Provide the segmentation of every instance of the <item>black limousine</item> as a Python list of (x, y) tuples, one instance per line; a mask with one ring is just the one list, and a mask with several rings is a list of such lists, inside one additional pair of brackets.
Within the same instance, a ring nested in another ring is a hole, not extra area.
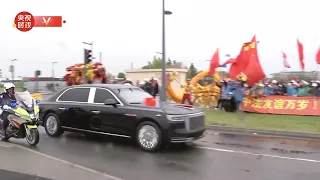
[(176, 104), (167, 104), (160, 107), (152, 107), (143, 105), (145, 98), (151, 97), (148, 93), (137, 87), (133, 86), (114, 84), (87, 84), (83, 85), (71, 86), (61, 90), (47, 100), (40, 103), (40, 122), (45, 128), (47, 134), (52, 137), (57, 137), (61, 135), (66, 131), (101, 134), (135, 139), (142, 149), (149, 151), (154, 151), (158, 149), (163, 145), (167, 145), (171, 143), (181, 143), (193, 141), (202, 137), (205, 129), (205, 115), (203, 111), (199, 109), (189, 108), (183, 107)]

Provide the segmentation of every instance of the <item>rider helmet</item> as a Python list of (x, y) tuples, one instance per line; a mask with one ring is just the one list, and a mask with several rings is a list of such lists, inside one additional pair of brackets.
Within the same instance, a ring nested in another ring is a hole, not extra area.
[(12, 83), (5, 83), (4, 86), (4, 92), (7, 93), (8, 93), (8, 90), (11, 89), (13, 90), (12, 94), (16, 93), (14, 91), (15, 85)]

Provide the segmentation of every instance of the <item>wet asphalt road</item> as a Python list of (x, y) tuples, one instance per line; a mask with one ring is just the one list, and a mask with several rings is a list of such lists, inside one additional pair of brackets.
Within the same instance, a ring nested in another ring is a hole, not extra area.
[[(162, 180), (166, 179), (183, 180), (231, 180), (235, 179), (244, 180), (252, 179), (257, 180), (272, 180), (276, 179), (287, 180), (320, 180), (320, 141), (292, 140), (277, 138), (244, 137), (238, 136), (226, 136), (218, 135), (210, 131), (206, 132), (206, 137), (189, 146), (175, 146), (156, 153), (150, 153), (142, 151), (136, 147), (132, 141), (120, 138), (102, 137), (93, 139), (89, 139), (82, 135), (68, 132), (58, 138), (49, 138), (41, 126), (40, 131), (41, 140), (37, 147), (33, 148), (36, 151), (80, 165), (127, 180)], [(28, 147), (28, 144), (23, 140), (12, 139), (11, 142), (17, 144)]]
[(6, 180), (51, 180), (49, 179), (40, 177), (31, 175), (25, 174), (9, 171), (4, 170), (0, 170), (0, 175), (1, 179)]
[[(89, 139), (79, 134), (71, 133), (67, 133), (59, 138), (52, 138), (47, 136), (42, 127), (40, 130), (41, 138), (40, 143), (33, 149), (40, 152), (109, 174), (125, 180), (162, 180), (166, 179), (185, 180), (210, 180), (215, 179), (222, 180), (239, 179), (243, 180), (248, 179), (267, 180), (271, 179), (292, 180), (299, 180), (303, 179), (312, 180), (319, 180), (320, 174), (320, 149), (319, 142), (309, 142), (309, 144), (315, 144), (316, 147), (307, 147), (300, 142), (293, 142), (287, 144), (282, 140), (265, 140), (265, 144), (258, 140), (247, 140), (243, 142), (239, 141), (238, 137), (225, 137), (208, 133), (205, 138), (188, 147), (178, 146), (163, 150), (157, 153), (150, 153), (144, 152), (135, 146), (133, 142), (124, 139), (103, 137), (93, 139)], [(12, 140), (10, 141), (24, 146), (28, 146), (25, 140)], [(283, 149), (281, 150), (274, 150), (273, 148)], [(253, 153), (260, 153), (263, 155), (257, 155)], [(296, 152), (288, 150), (296, 150)]]

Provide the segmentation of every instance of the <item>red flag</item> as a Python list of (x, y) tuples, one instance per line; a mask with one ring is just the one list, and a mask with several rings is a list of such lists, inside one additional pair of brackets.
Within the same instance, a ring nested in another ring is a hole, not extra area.
[(305, 66), (304, 61), (304, 57), (303, 46), (299, 40), (298, 38), (297, 41), (298, 49), (300, 64), (301, 68), (304, 72)]
[(215, 73), (215, 69), (220, 66), (219, 61), (219, 49), (217, 48), (210, 62), (210, 70), (209, 74), (212, 75)]
[(232, 64), (237, 61), (236, 60), (235, 58), (231, 58), (229, 59), (221, 65), (219, 66), (224, 66), (228, 64)]
[(320, 64), (320, 47), (319, 47), (316, 57), (317, 64)]
[(288, 62), (287, 60), (287, 56), (283, 51), (282, 53), (283, 61), (285, 69), (286, 68), (291, 68), (291, 67)]
[(231, 78), (235, 78), (238, 74), (243, 73), (247, 76), (248, 81), (248, 85), (252, 85), (257, 82), (266, 77), (266, 76), (260, 64), (259, 60), (256, 46), (257, 42), (256, 40), (256, 36), (254, 36), (249, 44), (245, 43), (240, 53), (237, 58), (236, 62), (232, 64), (230, 70), (229, 74)]
[(247, 81), (248, 85), (251, 86), (258, 82), (266, 77), (266, 76), (261, 66), (257, 55), (253, 53), (252, 53), (250, 58), (250, 62), (246, 68), (243, 72), (247, 77), (248, 80)]
[(251, 42), (244, 43), (239, 54), (236, 59), (236, 60), (231, 66), (229, 72), (229, 76), (232, 78), (236, 78), (236, 76), (242, 72), (248, 66), (250, 59), (250, 57), (252, 53), (257, 54), (256, 48), (256, 37), (254, 36), (251, 41)]

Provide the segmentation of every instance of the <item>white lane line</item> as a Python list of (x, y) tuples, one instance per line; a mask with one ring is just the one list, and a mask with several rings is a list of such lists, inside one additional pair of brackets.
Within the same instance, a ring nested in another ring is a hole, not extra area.
[(1, 141), (0, 146), (0, 147), (11, 148), (15, 146), (12, 145), (7, 144), (9, 143), (2, 143)]
[[(16, 147), (36, 154), (47, 158), (52, 160), (57, 161), (61, 163), (73, 166), (88, 172), (98, 175), (103, 176), (110, 179), (115, 180), (124, 180), (122, 179), (105, 173), (100, 172), (90, 168), (73, 163), (68, 161), (51, 156), (31, 149), (23, 146), (21, 145), (16, 144), (9, 146), (11, 145), (4, 145), (0, 144), (1, 146), (6, 147)], [(8, 144), (10, 143), (5, 143)]]
[(279, 156), (275, 155), (265, 154), (253, 153), (249, 152), (239, 151), (224, 149), (215, 148), (199, 146), (196, 146), (197, 148), (209, 150), (224, 152), (240, 154), (250, 155), (257, 156), (261, 156), (273, 158), (282, 159), (290, 160), (303, 161), (307, 162), (320, 163), (320, 160), (307, 159), (301, 158), (295, 158), (283, 156)]

